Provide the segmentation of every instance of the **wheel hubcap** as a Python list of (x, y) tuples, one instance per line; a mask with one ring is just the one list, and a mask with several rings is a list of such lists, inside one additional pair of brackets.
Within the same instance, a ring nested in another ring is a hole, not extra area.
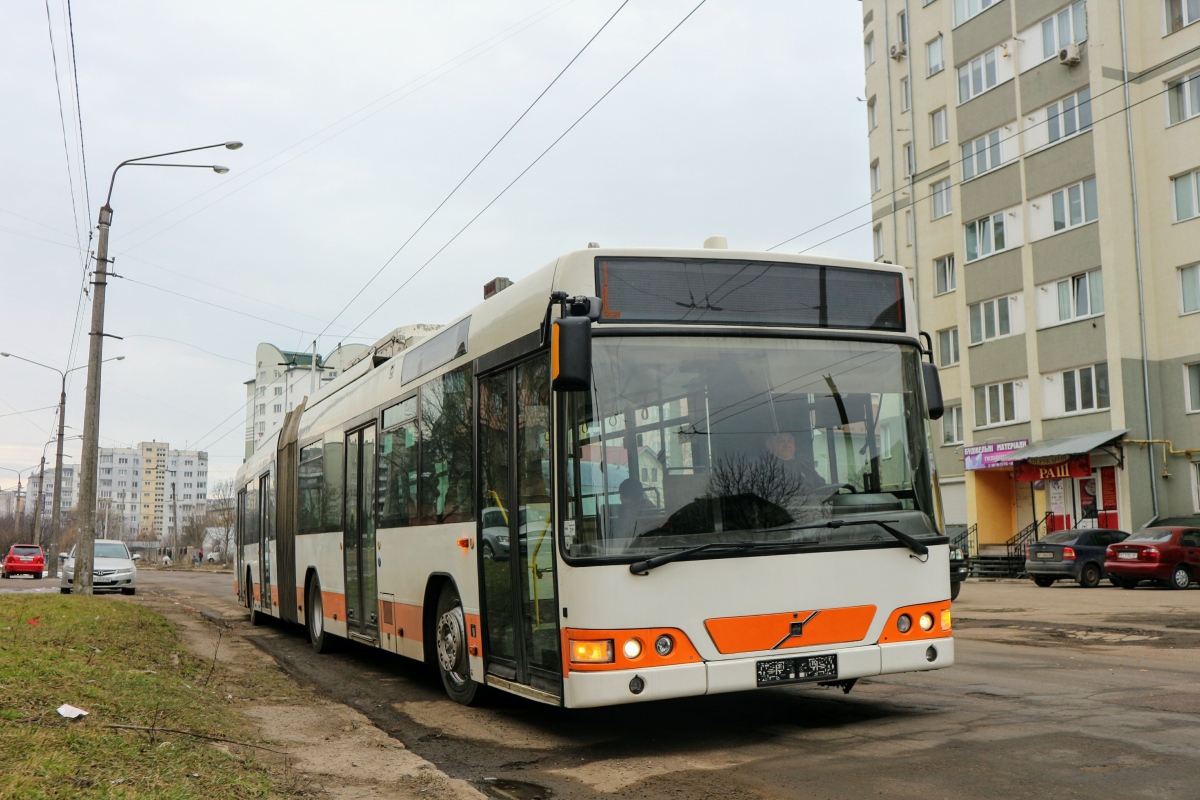
[(460, 673), (465, 637), (465, 627), (461, 607), (456, 607), (445, 612), (439, 619), (437, 633), (437, 655), (441, 669), (456, 683), (464, 683), (465, 677)]
[(1189, 576), (1182, 570), (1180, 570), (1175, 573), (1175, 581), (1178, 586), (1186, 588), (1190, 582)]
[(309, 615), (310, 627), (314, 639), (319, 639), (323, 632), (323, 604), (321, 594), (319, 590), (314, 590), (309, 605)]

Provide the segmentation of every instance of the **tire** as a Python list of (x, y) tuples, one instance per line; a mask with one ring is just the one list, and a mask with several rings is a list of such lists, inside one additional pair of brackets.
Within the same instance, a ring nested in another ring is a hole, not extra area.
[(1043, 588), (1050, 587), (1055, 582), (1055, 578), (1047, 576), (1034, 576), (1033, 580), (1036, 585)]
[(0, 572), (0, 578), (4, 579), (8, 579), (9, 575), (5, 572)]
[(124, 595), (136, 595), (136, 587), (123, 587), (120, 592)]
[(437, 666), (444, 687), (451, 700), (464, 705), (473, 705), (481, 694), (481, 685), (471, 679), (467, 648), (466, 627), (460, 597), (451, 583), (443, 586), (437, 606), (434, 635)]
[(1078, 580), (1079, 585), (1084, 588), (1096, 588), (1099, 584), (1101, 580), (1103, 572), (1099, 566), (1093, 563), (1087, 563), (1082, 568), (1079, 575)]
[(72, 593), (72, 589), (68, 587), (60, 587), (60, 593), (65, 595), (69, 595)]
[(952, 582), (951, 585), (950, 597), (951, 601), (956, 600), (960, 593), (961, 589), (961, 582)]
[(1178, 590), (1187, 589), (1191, 581), (1191, 577), (1185, 566), (1181, 565), (1177, 565), (1172, 572), (1169, 584), (1170, 588)]
[(1124, 578), (1120, 585), (1122, 589), (1129, 590), (1135, 589), (1139, 585), (1140, 581), (1138, 579), (1130, 578)]
[(306, 601), (306, 627), (311, 645), (314, 651), (319, 654), (326, 654), (332, 652), (335, 648), (335, 637), (325, 629), (323, 613), (323, 600), (319, 578), (314, 577), (310, 584)]
[(495, 554), (492, 545), (488, 542), (485, 541), (482, 546), (482, 557), (486, 560), (490, 561), (495, 560)]

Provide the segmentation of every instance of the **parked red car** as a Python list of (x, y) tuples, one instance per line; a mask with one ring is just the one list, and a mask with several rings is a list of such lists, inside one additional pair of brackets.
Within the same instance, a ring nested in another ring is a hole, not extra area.
[(1192, 528), (1165, 527), (1142, 529), (1121, 542), (1111, 545), (1106, 550), (1104, 570), (1125, 589), (1134, 589), (1141, 580), (1152, 580), (1164, 582), (1173, 589), (1186, 589), (1193, 580), (1200, 579), (1200, 529)]
[(42, 579), (45, 568), (44, 555), (41, 546), (26, 544), (15, 544), (10, 549), (4, 560), (1, 575), (5, 579), (17, 574), (30, 574), (36, 579)]

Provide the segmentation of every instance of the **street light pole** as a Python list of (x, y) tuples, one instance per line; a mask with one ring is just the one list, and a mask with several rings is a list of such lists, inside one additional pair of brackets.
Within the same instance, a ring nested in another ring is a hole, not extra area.
[(84, 421), (80, 495), (80, 527), (76, 553), (74, 592), (90, 596), (93, 586), (93, 551), (95, 536), (96, 504), (99, 462), (98, 448), (100, 407), (101, 365), (103, 354), (105, 290), (108, 273), (108, 243), (113, 211), (110, 204), (116, 174), (123, 166), (172, 166), (210, 168), (219, 173), (228, 172), (228, 168), (215, 165), (204, 165), (145, 163), (150, 159), (220, 147), (235, 150), (242, 146), (241, 142), (231, 141), (212, 145), (139, 157), (121, 162), (113, 171), (106, 200), (100, 211), (98, 222), (98, 238), (89, 349), (88, 375)]
[[(55, 464), (55, 485), (52, 503), (51, 534), (46, 549), (46, 556), (49, 561), (49, 577), (57, 577), (58, 563), (57, 557), (61, 531), (60, 525), (61, 507), (61, 490), (63, 478), (62, 472), (64, 455), (63, 446), (65, 439), (66, 378), (69, 374), (84, 367), (77, 367), (63, 371), (51, 366), (17, 355), (0, 351), (0, 357), (12, 358), (57, 372), (61, 379), (60, 402), (58, 412), (58, 422), (57, 445)], [(125, 356), (118, 356), (104, 361), (124, 360)], [(39, 488), (39, 508), (40, 502), (41, 487)], [(38, 544), (41, 544), (39, 531)]]

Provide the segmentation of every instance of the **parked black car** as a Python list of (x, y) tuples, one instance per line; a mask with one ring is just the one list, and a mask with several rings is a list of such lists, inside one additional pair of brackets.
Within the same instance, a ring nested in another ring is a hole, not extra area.
[(956, 600), (960, 592), (962, 583), (969, 575), (969, 559), (961, 547), (951, 546), (949, 563), (951, 588), (950, 599)]
[(1025, 570), (1039, 587), (1048, 587), (1059, 579), (1075, 579), (1083, 588), (1095, 588), (1106, 575), (1104, 567), (1106, 549), (1109, 545), (1121, 542), (1130, 535), (1126, 532), (1106, 529), (1070, 529), (1050, 534), (1040, 541), (1026, 548)]

